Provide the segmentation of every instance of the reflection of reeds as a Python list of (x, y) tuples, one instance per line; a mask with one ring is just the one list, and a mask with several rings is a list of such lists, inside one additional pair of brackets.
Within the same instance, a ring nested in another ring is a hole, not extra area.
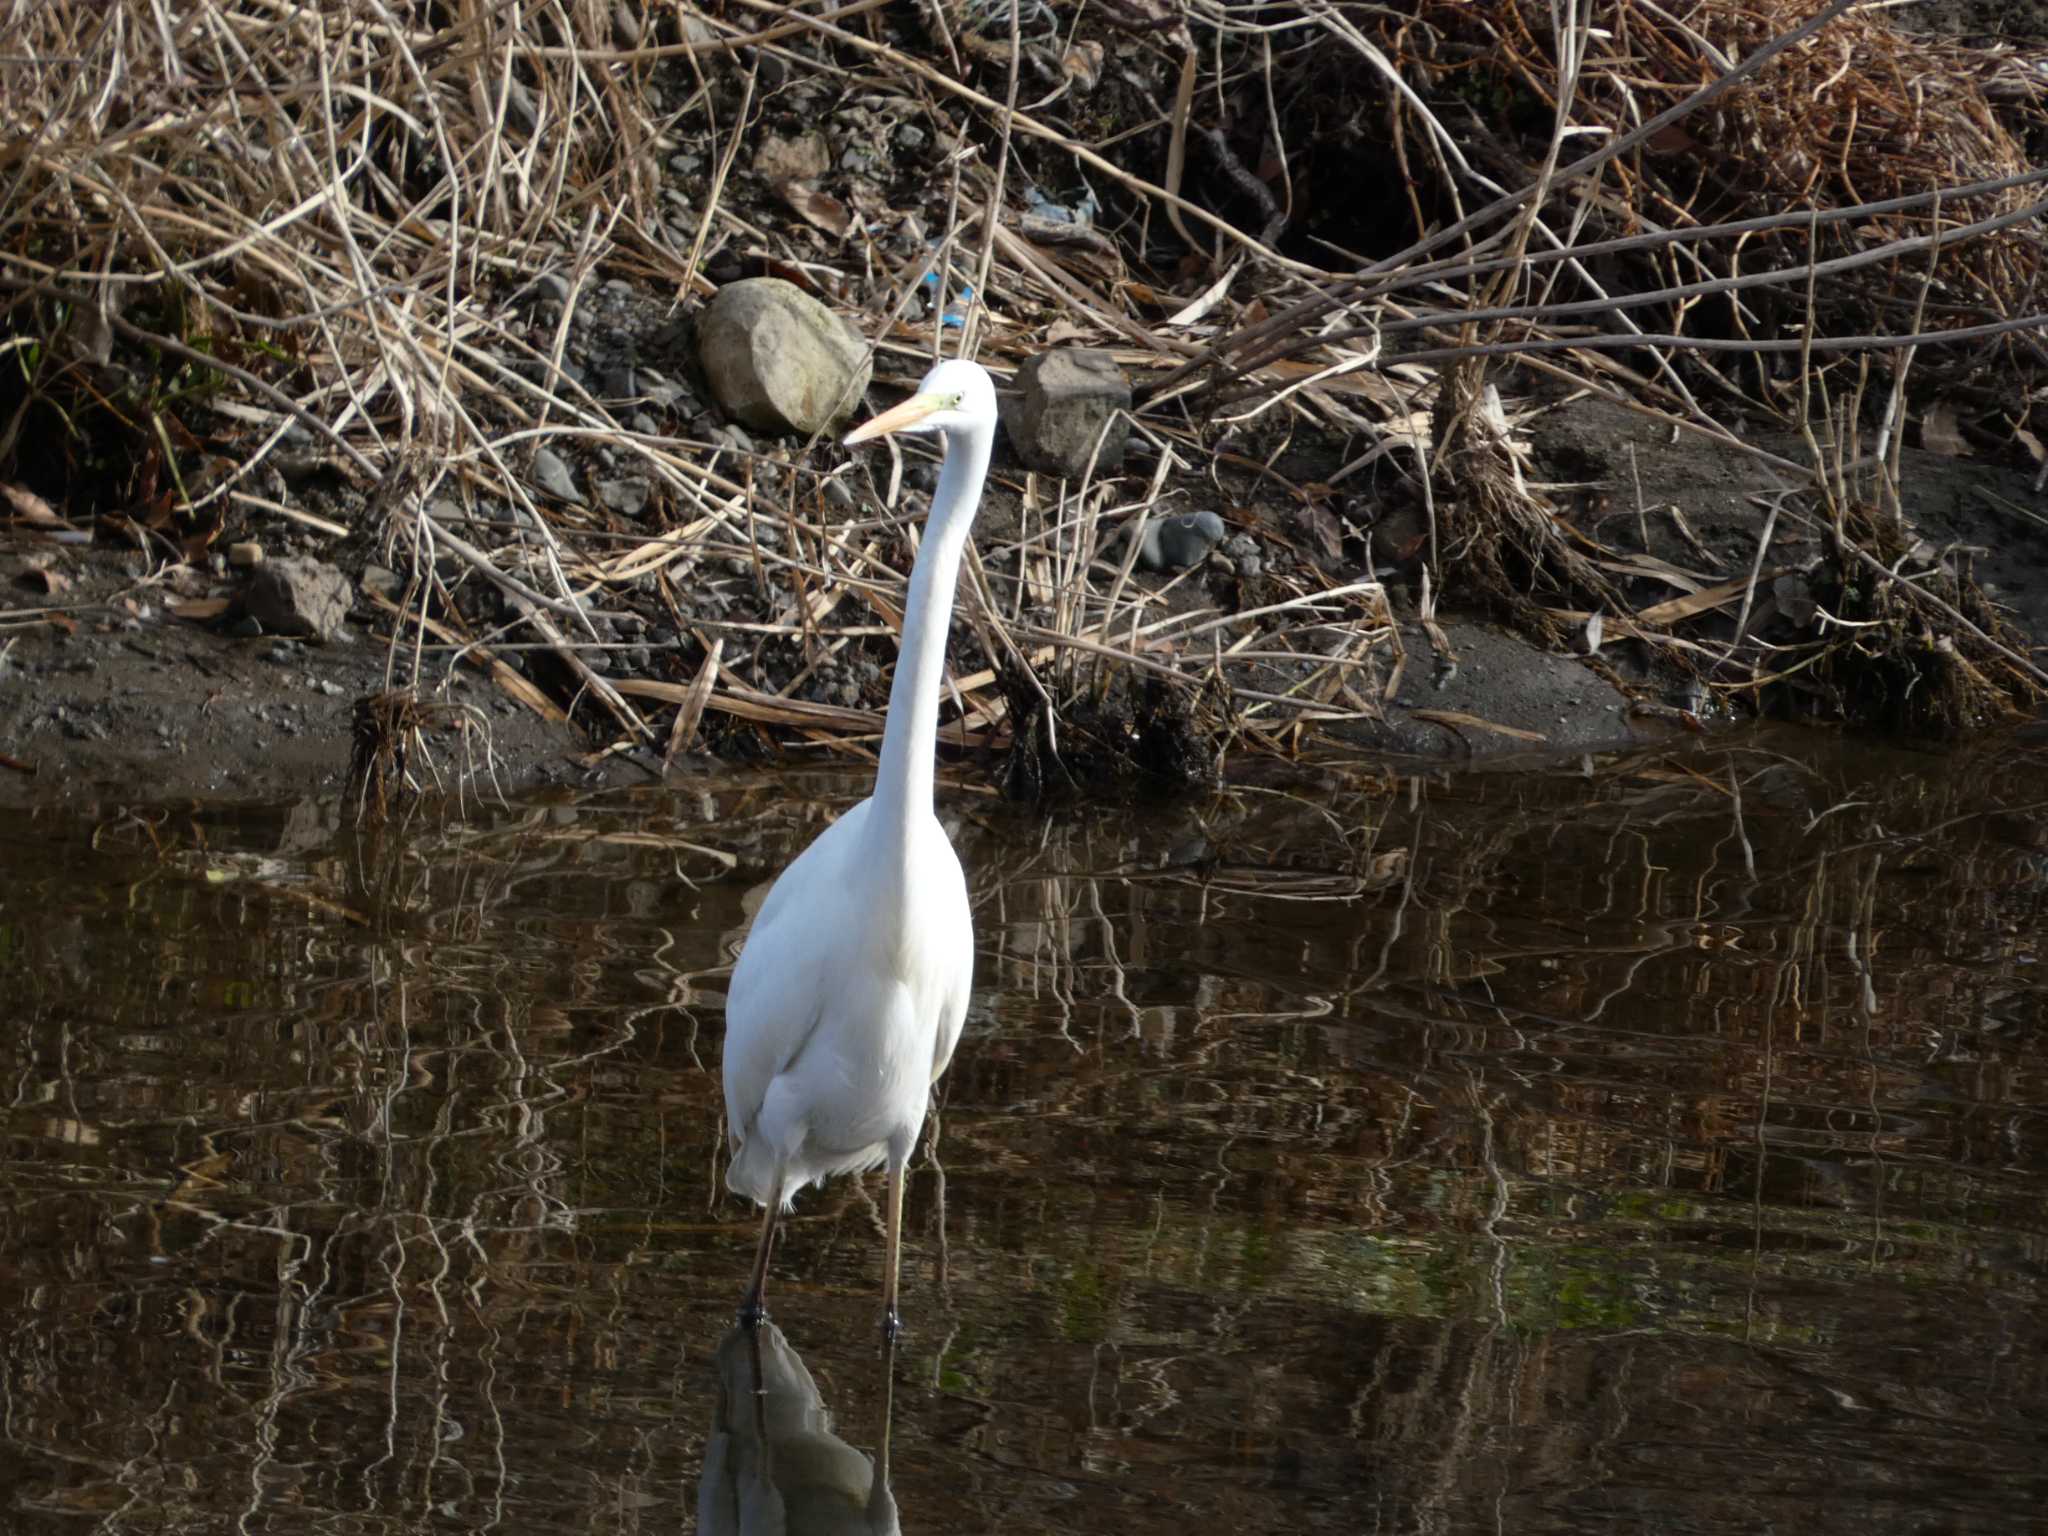
[[(1450, 1508), (1499, 1467), (1476, 1451), (1530, 1401), (1577, 1407), (1531, 1419), (1517, 1468), (1587, 1466), (1695, 1371), (1772, 1371), (1770, 1348), (1810, 1355), (1884, 1325), (1872, 1298), (1941, 1294), (1945, 1349), (1998, 1361), (2007, 1399), (2048, 1391), (2038, 1359), (1999, 1351), (2000, 1307), (2034, 1309), (2047, 1247), (2033, 1106), (2042, 1094), (2040, 754), (2013, 746), (1912, 773), (1896, 763), (1801, 761), (1758, 743), (1612, 764), (1599, 777), (1328, 778), (1312, 806), (1274, 788), (1027, 823), (977, 800), (956, 831), (981, 906), (982, 986), (945, 1111), (948, 1288), (910, 1378), (933, 1382), (907, 1409), (921, 1514), (959, 1496), (931, 1471), (933, 1416), (1002, 1413), (1022, 1398), (1063, 1408), (1003, 1443), (1137, 1477), (1163, 1445), (1377, 1446), (1392, 1500)], [(1, 1051), (12, 1200), (0, 1205), (7, 1449), (137, 1512), (109, 1529), (152, 1529), (168, 1494), (77, 1423), (79, 1382), (114, 1370), (179, 1383), (180, 1429), (144, 1400), (91, 1399), (113, 1430), (200, 1460), (236, 1511), (253, 1483), (335, 1521), (443, 1500), (590, 1526), (618, 1489), (592, 1486), (582, 1445), (602, 1439), (649, 1488), (664, 1476), (643, 1447), (705, 1418), (676, 1361), (716, 1333), (747, 1260), (747, 1213), (703, 1204), (718, 1140), (717, 1001), (747, 890), (860, 786), (822, 778), (710, 783), (697, 799), (555, 801), (480, 824), (403, 824), (370, 841), (281, 822), (260, 859), (226, 854), (255, 831), (168, 817), (109, 826), (97, 840), (120, 899), (28, 866), (0, 979), (35, 978)], [(872, 1282), (871, 1208), (855, 1192), (793, 1223), (790, 1307), (833, 1404), (864, 1424), (877, 1406), (862, 1374)], [(927, 1236), (905, 1276), (925, 1288), (938, 1243)], [(222, 1493), (190, 1492), (191, 1524), (219, 1516)], [(924, 1230), (934, 1189), (914, 1182), (913, 1230)]]

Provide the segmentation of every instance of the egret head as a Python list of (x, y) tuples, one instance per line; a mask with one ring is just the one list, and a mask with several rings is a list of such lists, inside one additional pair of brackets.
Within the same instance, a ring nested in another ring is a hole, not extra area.
[(979, 365), (959, 358), (940, 362), (929, 371), (912, 397), (854, 429), (843, 441), (848, 447), (889, 434), (906, 433), (930, 434), (945, 431), (992, 430), (996, 420), (996, 401), (993, 383), (988, 373)]

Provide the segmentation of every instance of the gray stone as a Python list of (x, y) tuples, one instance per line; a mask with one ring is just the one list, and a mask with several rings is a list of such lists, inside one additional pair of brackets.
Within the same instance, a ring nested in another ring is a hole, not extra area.
[(777, 278), (753, 278), (723, 286), (706, 307), (695, 328), (701, 361), (714, 395), (726, 413), (745, 426), (761, 431), (809, 436), (852, 414), (862, 399), (872, 372), (866, 343), (856, 329), (792, 283)]
[(1111, 420), (1116, 412), (1130, 410), (1130, 385), (1107, 353), (1085, 348), (1062, 348), (1033, 357), (1016, 374), (1023, 400), (1007, 424), (1021, 459), (1031, 468), (1077, 480), (1087, 471), (1090, 453), (1100, 437), (1102, 445), (1094, 463), (1096, 474), (1114, 474), (1121, 469), (1126, 434)]
[(822, 493), (825, 501), (837, 511), (851, 511), (857, 506), (857, 499), (854, 493), (844, 480), (836, 476), (823, 480)]
[(274, 635), (303, 635), (327, 642), (341, 637), (353, 594), (351, 584), (337, 568), (308, 556), (272, 560), (257, 568), (244, 595), (245, 615), (260, 624), (263, 633)]
[(397, 572), (381, 565), (371, 563), (365, 565), (361, 579), (361, 585), (364, 592), (375, 597), (381, 597), (394, 603), (401, 601), (406, 583)]
[(649, 500), (650, 486), (646, 480), (638, 478), (623, 478), (598, 482), (594, 487), (598, 500), (609, 509), (624, 516), (637, 517), (643, 513)]
[(581, 504), (584, 499), (567, 465), (549, 449), (542, 447), (535, 450), (532, 463), (532, 478), (535, 485), (548, 494), (564, 501)]
[(1213, 510), (1194, 513), (1148, 519), (1136, 562), (1140, 568), (1153, 571), (1183, 569), (1201, 562), (1227, 531), (1224, 521)]
[(657, 408), (667, 409), (674, 406), (680, 401), (687, 401), (688, 391), (681, 385), (673, 382), (652, 368), (641, 367), (636, 369), (635, 383), (640, 394)]

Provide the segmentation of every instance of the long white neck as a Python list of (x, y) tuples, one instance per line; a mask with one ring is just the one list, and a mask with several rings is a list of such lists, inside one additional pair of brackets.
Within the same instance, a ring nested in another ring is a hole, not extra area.
[(993, 428), (948, 431), (946, 455), (910, 581), (869, 826), (882, 843), (873, 850), (878, 857), (898, 856), (908, 849), (916, 820), (931, 814), (939, 700), (943, 679), (946, 645), (960, 564), (987, 470), (993, 440)]

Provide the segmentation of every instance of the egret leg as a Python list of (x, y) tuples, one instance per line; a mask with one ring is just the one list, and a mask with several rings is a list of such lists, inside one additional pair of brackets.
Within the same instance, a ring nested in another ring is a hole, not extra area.
[(741, 1324), (751, 1327), (766, 1319), (765, 1286), (770, 1258), (782, 1203), (783, 1181), (779, 1175), (774, 1182), (766, 1205), (750, 1284), (738, 1312), (738, 1319)]
[(882, 1330), (885, 1343), (893, 1347), (902, 1327), (897, 1305), (904, 1182), (904, 1167), (892, 1159), (888, 1168)]

